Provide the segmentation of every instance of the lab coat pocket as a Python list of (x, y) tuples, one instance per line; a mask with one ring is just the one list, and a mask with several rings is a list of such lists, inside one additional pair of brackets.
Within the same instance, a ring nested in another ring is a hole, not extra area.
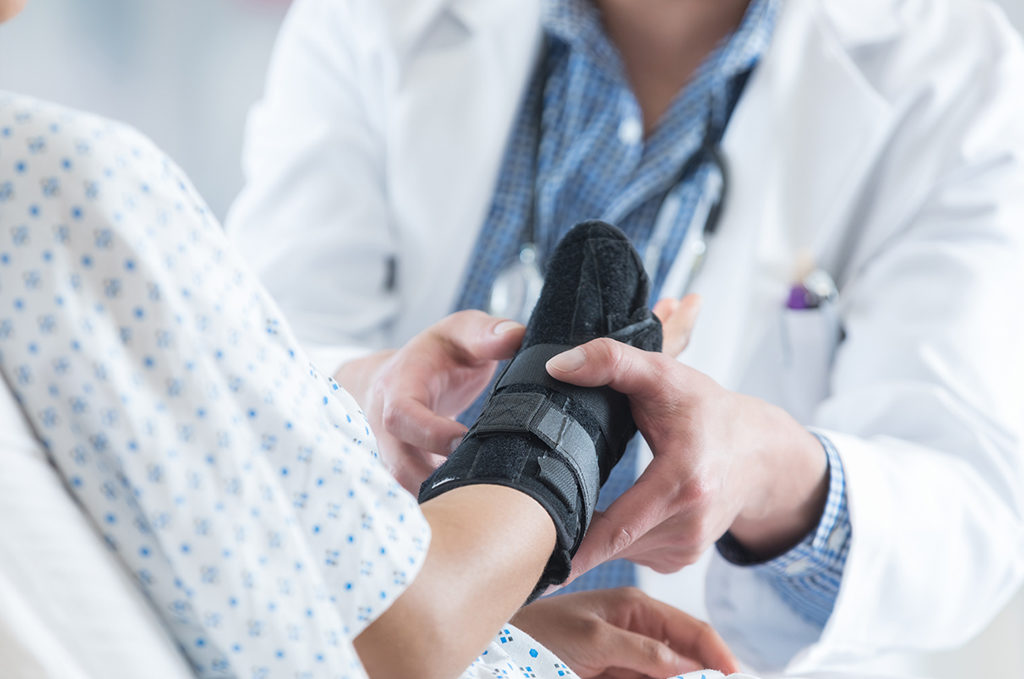
[(810, 425), (816, 406), (828, 396), (831, 368), (842, 332), (835, 303), (829, 302), (816, 309), (782, 309), (769, 324), (763, 338), (751, 358), (751, 362), (741, 388), (744, 392), (767, 400), (783, 408), (801, 423)]

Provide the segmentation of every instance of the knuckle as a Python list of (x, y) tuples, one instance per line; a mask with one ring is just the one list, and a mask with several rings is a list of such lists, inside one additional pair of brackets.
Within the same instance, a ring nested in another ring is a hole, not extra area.
[[(634, 611), (643, 607), (647, 597), (637, 586), (622, 586), (609, 590), (605, 590), (609, 600), (616, 610)], [(643, 565), (641, 560), (634, 560), (634, 562)]]
[(605, 530), (607, 536), (605, 544), (609, 553), (604, 556), (607, 558), (613, 558), (620, 553), (632, 545), (636, 538), (638, 531), (633, 527), (616, 523), (606, 516), (602, 515), (596, 515), (591, 526), (592, 532), (598, 524), (602, 524), (599, 529)]
[(579, 627), (578, 631), (581, 637), (593, 643), (595, 643), (602, 639), (606, 632), (605, 625), (602, 620), (592, 617), (586, 617), (579, 622)]
[(670, 663), (672, 659), (669, 648), (659, 641), (649, 638), (642, 641), (642, 652), (646, 660), (653, 666), (659, 667)]
[(702, 648), (708, 648), (719, 644), (719, 636), (709, 622), (697, 619), (693, 619), (693, 623), (696, 629), (695, 636), (697, 640), (697, 647)]
[(646, 601), (647, 597), (642, 591), (642, 590), (635, 586), (628, 586), (619, 589), (620, 595), (626, 603), (634, 604)]
[(635, 539), (633, 530), (626, 526), (620, 526), (613, 532), (612, 545), (612, 549), (616, 554), (626, 549), (633, 543)]
[(609, 338), (600, 338), (593, 341), (590, 346), (597, 358), (606, 363), (613, 372), (617, 372), (621, 368), (624, 361), (624, 355), (621, 344)]
[(392, 401), (388, 401), (382, 404), (381, 413), (381, 420), (385, 430), (391, 432), (397, 429), (401, 424), (403, 417), (403, 412), (400, 405)]
[(711, 483), (703, 474), (697, 473), (679, 488), (677, 499), (681, 508), (690, 514), (700, 517), (704, 516), (714, 500), (715, 493)]
[(717, 636), (711, 624), (703, 620), (694, 618), (693, 623), (697, 631), (697, 635), (702, 638)]
[(473, 319), (476, 314), (482, 314), (482, 312), (475, 310), (463, 310), (452, 313), (437, 324), (442, 327), (449, 327)]
[(422, 431), (418, 439), (425, 445), (431, 447), (431, 452), (436, 453), (443, 452), (446, 454), (450, 452), (448, 448), (452, 437), (447, 434), (447, 430), (443, 421), (434, 420), (428, 423), (424, 423), (422, 427)]
[(468, 309), (453, 313), (446, 318), (442, 327), (446, 330), (448, 334), (459, 334), (463, 331), (469, 330), (489, 323), (495, 319), (483, 311), (474, 309)]

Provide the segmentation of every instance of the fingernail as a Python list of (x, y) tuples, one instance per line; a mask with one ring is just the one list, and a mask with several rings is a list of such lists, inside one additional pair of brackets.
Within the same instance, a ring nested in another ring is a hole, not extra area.
[(450, 444), (450, 452), (454, 452), (462, 443), (464, 437), (460, 436), (453, 439)]
[(523, 326), (519, 323), (510, 320), (506, 320), (495, 326), (493, 330), (494, 334), (501, 335), (511, 331), (521, 329)]
[(547, 362), (547, 367), (563, 372), (574, 372), (584, 365), (586, 358), (585, 351), (578, 347), (555, 356)]

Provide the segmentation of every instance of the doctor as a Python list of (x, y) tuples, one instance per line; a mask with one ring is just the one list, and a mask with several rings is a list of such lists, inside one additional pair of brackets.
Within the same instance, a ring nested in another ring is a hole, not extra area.
[(686, 566), (711, 549), (706, 601), (711, 619), (737, 652), (760, 669), (841, 666), (886, 650), (951, 647), (981, 629), (1013, 592), (1024, 569), (1024, 474), (1017, 423), (1021, 404), (1013, 378), (1022, 318), (1014, 305), (1024, 282), (1023, 50), (1003, 18), (988, 4), (820, 0), (702, 2), (599, 0), (298, 0), (282, 32), (263, 100), (251, 117), (245, 164), (249, 183), (229, 219), (229, 229), (323, 367), (382, 385), (365, 408), (392, 432), (391, 465), (411, 485), (465, 428), (449, 419), (472, 395), (442, 398), (447, 386), (473, 370), (477, 357), (446, 353), (443, 337), (416, 363), (394, 362), (388, 350), (454, 309), (475, 306), (517, 316), (516, 292), (530, 289), (532, 266), (574, 221), (595, 217), (617, 222), (645, 253), (661, 298), (700, 293), (703, 313), (680, 363), (599, 340), (548, 364), (555, 377), (582, 384), (608, 384), (629, 394), (654, 461), (596, 523), (577, 559), (578, 571), (619, 555), (669, 575), (641, 570), (640, 584), (675, 603), (687, 601)]

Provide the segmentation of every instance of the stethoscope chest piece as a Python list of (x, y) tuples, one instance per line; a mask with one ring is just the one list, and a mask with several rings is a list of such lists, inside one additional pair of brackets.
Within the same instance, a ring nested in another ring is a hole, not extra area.
[(495, 316), (507, 318), (526, 324), (542, 290), (544, 279), (540, 269), (536, 247), (532, 242), (522, 245), (517, 260), (500, 271), (493, 284), (488, 307), (489, 313)]

